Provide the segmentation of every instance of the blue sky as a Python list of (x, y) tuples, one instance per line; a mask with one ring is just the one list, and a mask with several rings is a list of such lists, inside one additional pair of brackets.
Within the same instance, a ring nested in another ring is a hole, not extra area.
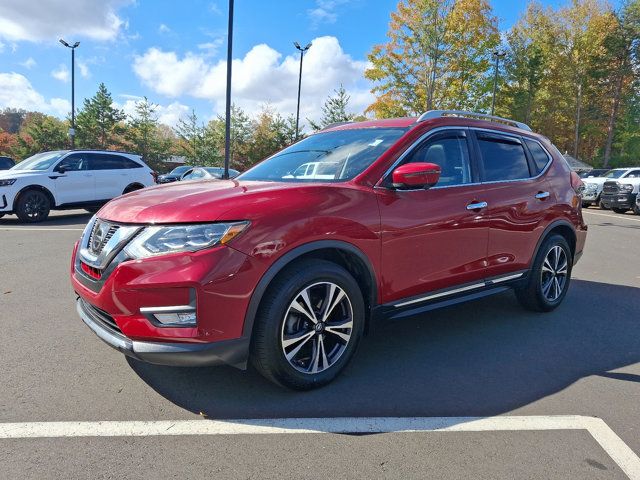
[[(130, 113), (135, 99), (144, 95), (159, 105), (160, 119), (172, 125), (193, 107), (204, 121), (222, 110), (224, 93), (224, 61), (226, 50), (227, 0), (188, 0), (180, 2), (161, 0), (0, 0), (0, 108), (8, 106), (36, 109), (62, 116), (69, 110), (70, 87), (69, 74), (70, 53), (56, 41), (61, 36), (81, 43), (76, 55), (76, 106), (83, 98), (94, 94), (99, 82), (104, 82), (119, 105)], [(291, 42), (315, 42), (305, 62), (302, 116), (316, 118), (324, 98), (342, 82), (351, 95), (353, 110), (362, 110), (370, 101), (369, 86), (362, 77), (367, 53), (373, 45), (384, 41), (391, 11), (395, 9), (397, 0), (284, 0), (280, 1), (236, 0), (234, 49), (234, 100), (249, 112), (256, 112), (265, 101), (285, 115), (294, 112), (298, 58)], [(507, 30), (526, 7), (526, 1), (492, 0), (494, 12), (500, 19), (500, 29)], [(557, 6), (564, 2), (548, 0), (541, 3)]]

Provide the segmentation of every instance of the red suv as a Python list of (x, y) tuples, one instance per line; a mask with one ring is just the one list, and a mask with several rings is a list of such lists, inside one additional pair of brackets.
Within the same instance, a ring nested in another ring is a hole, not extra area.
[(551, 142), (518, 122), (466, 112), (430, 111), (418, 118), (404, 118), (335, 125), (306, 138), (265, 160), (234, 180), (189, 182), (153, 187), (119, 197), (105, 205), (88, 224), (73, 254), (71, 276), (80, 317), (101, 339), (130, 357), (156, 364), (195, 366), (223, 363), (245, 368), (249, 359), (266, 378), (293, 389), (309, 389), (328, 383), (347, 365), (370, 322), (404, 317), (513, 288), (525, 308), (547, 312), (559, 306), (568, 291), (572, 267), (582, 254), (587, 228), (581, 215), (580, 180)]

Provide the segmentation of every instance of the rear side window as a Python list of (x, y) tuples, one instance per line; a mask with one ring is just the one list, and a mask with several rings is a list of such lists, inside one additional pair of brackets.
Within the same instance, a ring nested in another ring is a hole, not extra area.
[(533, 159), (534, 164), (536, 171), (536, 175), (543, 171), (546, 166), (550, 162), (550, 157), (544, 149), (538, 142), (531, 140), (525, 139), (525, 142), (530, 152)]
[(91, 154), (92, 168), (94, 170), (113, 170), (122, 169), (141, 168), (142, 166), (130, 159), (120, 155), (98, 154)]
[(478, 133), (477, 137), (483, 165), (484, 173), (484, 182), (515, 180), (529, 178), (530, 174), (526, 155), (523, 146), (519, 140), (500, 135)]

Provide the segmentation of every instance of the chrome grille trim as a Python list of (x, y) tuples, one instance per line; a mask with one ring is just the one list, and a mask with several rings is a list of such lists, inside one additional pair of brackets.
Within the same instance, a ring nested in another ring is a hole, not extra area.
[[(100, 270), (104, 270), (125, 245), (144, 227), (140, 226), (128, 226), (115, 224), (96, 218), (89, 223), (82, 236), (79, 252), (79, 256), (80, 260), (90, 266)], [(95, 236), (100, 229), (102, 237), (97, 244), (95, 241)]]

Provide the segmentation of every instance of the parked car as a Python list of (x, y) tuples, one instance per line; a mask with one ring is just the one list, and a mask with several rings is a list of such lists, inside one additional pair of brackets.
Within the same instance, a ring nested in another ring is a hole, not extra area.
[(154, 184), (154, 173), (141, 159), (139, 155), (122, 152), (91, 150), (66, 150), (39, 153), (0, 173), (0, 215), (16, 214), (22, 222), (37, 222), (45, 220), (52, 209), (62, 209), (83, 208), (89, 211), (95, 211), (106, 202), (116, 197)]
[(639, 193), (636, 197), (635, 206), (634, 204), (633, 210), (636, 215), (640, 215), (640, 195)]
[(335, 178), (336, 169), (339, 165), (335, 162), (310, 162), (302, 165), (290, 174), (284, 176), (283, 178), (287, 179), (314, 180), (312, 179), (322, 180), (320, 179), (329, 180)]
[(603, 191), (601, 197), (601, 201), (605, 207), (610, 209), (617, 213), (625, 213), (635, 207), (640, 187), (640, 169), (637, 175), (630, 174), (623, 179), (604, 182)]
[[(181, 181), (188, 180), (222, 179), (224, 175), (224, 168), (216, 167), (193, 167), (190, 169), (183, 173), (180, 179)], [(239, 175), (238, 171), (233, 169), (229, 169), (229, 178), (233, 178)]]
[(619, 168), (610, 170), (601, 177), (592, 177), (583, 179), (584, 185), (584, 190), (582, 196), (582, 203), (583, 207), (588, 207), (591, 205), (597, 205), (603, 209), (608, 209), (609, 207), (601, 201), (601, 197), (604, 185), (604, 183), (611, 180), (631, 178), (640, 176), (640, 168), (635, 167), (633, 168)]
[(593, 178), (600, 177), (606, 174), (611, 169), (593, 169), (589, 171), (584, 171), (579, 173), (579, 176), (584, 179), (587, 178)]
[(6, 170), (12, 168), (15, 164), (14, 160), (12, 158), (5, 156), (0, 156), (0, 170)]
[(171, 172), (157, 176), (157, 183), (161, 184), (174, 182), (180, 180), (180, 177), (186, 172), (192, 169), (193, 167), (187, 165), (183, 165), (174, 168)]
[[(106, 343), (132, 358), (156, 364), (197, 366), (224, 363), (245, 369), (249, 360), (266, 378), (292, 389), (309, 389), (329, 383), (346, 366), (371, 322), (398, 319), (513, 288), (523, 306), (534, 311), (553, 311), (563, 300), (569, 287), (572, 268), (583, 252), (587, 229), (582, 217), (580, 198), (581, 181), (550, 141), (519, 122), (467, 112), (430, 111), (417, 118), (388, 119), (345, 124), (315, 133), (276, 154), (231, 181), (190, 182), (150, 188), (111, 201), (88, 223), (72, 255), (71, 283), (76, 292), (79, 317)], [(288, 178), (299, 166), (318, 161), (334, 165), (332, 179)]]

